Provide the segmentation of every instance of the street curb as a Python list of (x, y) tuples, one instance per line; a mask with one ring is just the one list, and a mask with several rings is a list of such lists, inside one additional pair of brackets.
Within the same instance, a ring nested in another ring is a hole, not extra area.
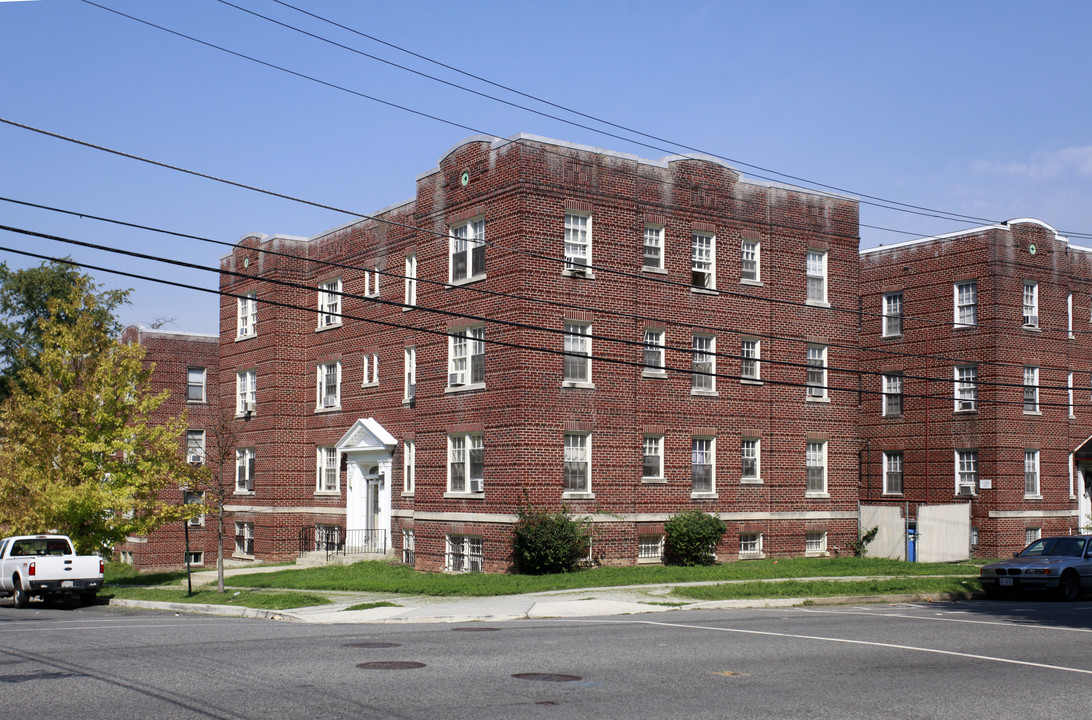
[(234, 606), (192, 603), (181, 603), (158, 601), (119, 599), (109, 599), (110, 606), (204, 614), (285, 621), (307, 622), (301, 618), (290, 613), (274, 610)]

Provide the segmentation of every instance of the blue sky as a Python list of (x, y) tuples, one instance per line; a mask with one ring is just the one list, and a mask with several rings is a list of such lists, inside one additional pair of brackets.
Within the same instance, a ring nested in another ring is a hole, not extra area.
[[(657, 159), (688, 146), (730, 159), (747, 176), (763, 175), (745, 163), (865, 195), (993, 221), (1037, 216), (1080, 245), (1092, 245), (1092, 77), (1092, 2), (562, 2), (555, 3), (292, 0), (292, 4), (369, 35), (538, 97), (658, 137), (652, 141), (507, 94), (267, 0), (232, 0), (235, 4), (377, 56), (647, 144), (652, 148), (475, 97), (288, 30), (215, 0), (157, 3), (134, 0), (97, 0), (101, 5), (283, 67), (472, 128), (454, 127), (293, 76), (152, 28), (78, 0), (0, 1), (0, 118), (361, 214), (413, 197), (415, 175), (430, 169), (450, 146), (477, 131), (506, 137), (522, 131)], [(0, 196), (231, 242), (252, 231), (310, 236), (352, 217), (211, 182), (0, 124)], [(0, 224), (216, 267), (225, 248), (0, 202)], [(93, 271), (107, 287), (134, 287), (133, 304), (121, 313), (126, 324), (174, 318), (168, 329), (217, 333), (217, 297)], [(0, 231), (0, 245), (215, 289), (216, 274), (175, 268)], [(862, 205), (862, 248), (960, 229), (971, 225)], [(37, 263), (0, 249), (0, 259), (20, 268)]]

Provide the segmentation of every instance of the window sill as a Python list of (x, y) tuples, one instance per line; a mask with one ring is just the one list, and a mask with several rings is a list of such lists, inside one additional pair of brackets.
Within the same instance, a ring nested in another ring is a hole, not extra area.
[(642, 378), (650, 378), (654, 379), (661, 378), (666, 378), (667, 376), (666, 370), (646, 370), (642, 371)]
[(715, 492), (691, 492), (690, 496), (692, 500), (715, 500), (719, 499), (719, 494)]
[(739, 554), (739, 559), (742, 560), (765, 559), (766, 555), (763, 551), (755, 552), (742, 552), (742, 550)]
[(316, 327), (315, 332), (321, 332), (334, 329), (341, 328), (344, 324), (341, 322), (337, 322), (324, 325), (320, 325)]
[(485, 390), (485, 383), (473, 383), (464, 385), (446, 386), (444, 392), (448, 394), (454, 394), (477, 390)]
[(317, 414), (331, 413), (336, 412), (340, 412), (342, 409), (340, 403), (338, 405), (326, 407), (327, 406), (320, 407), (316, 407), (314, 412)]
[(668, 482), (665, 477), (642, 477), (641, 480), (642, 484), (651, 485), (664, 485)]
[(252, 490), (238, 490), (238, 489), (233, 492), (233, 495), (238, 496), (254, 496), (256, 491)]
[(410, 311), (416, 309), (418, 303), (414, 302), (411, 303), (406, 301), (401, 309), (404, 312)]
[(954, 414), (959, 415), (963, 414), (964, 415), (973, 415), (978, 413), (977, 407), (976, 409), (964, 410), (954, 410)]
[(252, 333), (245, 335), (236, 335), (234, 342), (239, 342), (256, 338), (256, 333)]
[(763, 481), (761, 477), (756, 478), (741, 478), (740, 483), (743, 485), (764, 485)]
[(412, 397), (402, 398), (402, 405), (405, 407), (409, 407), (411, 408), (415, 406), (416, 402), (416, 396)]
[(818, 397), (816, 396), (806, 396), (806, 402), (813, 403), (831, 403), (829, 396)]
[(1072, 340), (1076, 339), (1075, 333), (1069, 332), (1068, 337), (1068, 339)]
[(1023, 410), (1023, 414), (1027, 416), (1041, 416), (1042, 412), (1038, 410), (1031, 411), (1027, 410)]
[(656, 557), (654, 558), (638, 558), (637, 563), (639, 565), (662, 565), (664, 560), (660, 557)]
[(805, 557), (829, 557), (829, 551), (805, 551)]
[(444, 499), (477, 499), (481, 500), (484, 499), (484, 491), (479, 493), (452, 491), (448, 491), (443, 494)]
[(248, 419), (253, 417), (257, 414), (255, 410), (247, 412), (243, 412), (237, 411), (235, 415), (235, 419)]
[(369, 382), (365, 383), (362, 383), (361, 388), (363, 389), (370, 388), (374, 388), (379, 386), (379, 382)]
[(714, 288), (706, 288), (694, 287), (690, 287), (690, 292), (693, 294), (705, 295), (714, 296), (719, 296), (720, 293)]
[(713, 390), (696, 389), (692, 388), (690, 392), (691, 396), (717, 397), (721, 396), (720, 395), (719, 391)]
[(340, 490), (323, 490), (321, 491), (316, 491), (312, 494), (316, 497), (341, 497), (341, 494)]
[(831, 306), (828, 301), (822, 301), (807, 299), (805, 301), (805, 305), (813, 307), (830, 308)]
[(255, 556), (238, 553), (233, 553), (231, 557), (234, 559), (250, 560), (253, 561)]
[(760, 280), (750, 279), (741, 278), (740, 283), (743, 285), (747, 285), (757, 287), (763, 287), (764, 283)]
[(748, 385), (761, 386), (765, 384), (761, 379), (747, 378), (741, 378), (740, 383), (742, 385)]
[(415, 492), (413, 491), (404, 491), (401, 493), (401, 497), (406, 498), (411, 498), (415, 496)]
[(1022, 329), (1033, 332), (1042, 332), (1041, 327), (1036, 325), (1022, 325)]
[(904, 417), (902, 413), (886, 413), (881, 416), (886, 419), (895, 419), (900, 420)]
[(203, 400), (186, 400), (187, 405), (208, 405), (207, 399)]
[(576, 271), (570, 268), (566, 268), (562, 270), (562, 276), (584, 279), (595, 279), (596, 277), (592, 270)]
[(642, 266), (642, 272), (661, 274), (666, 275), (667, 271), (665, 268), (649, 266)]
[(1026, 494), (1022, 497), (1026, 501), (1040, 501), (1044, 498), (1039, 494), (1030, 495)]
[(888, 339), (892, 340), (903, 339), (903, 333), (896, 333), (894, 334), (882, 334), (880, 339), (888, 340)]
[(953, 323), (953, 330), (968, 330), (977, 328), (977, 324), (969, 324)]
[(563, 491), (562, 496), (562, 500), (595, 500), (595, 494), (591, 492)]
[(466, 278), (450, 280), (445, 286), (445, 289), (450, 289), (463, 286), (485, 280), (487, 276), (485, 273), (483, 273)]
[(830, 494), (827, 492), (805, 492), (805, 499), (830, 499)]
[(561, 386), (563, 388), (593, 389), (596, 387), (594, 383), (590, 382), (575, 381), (563, 380)]
[(899, 493), (893, 492), (884, 492), (881, 497), (903, 497), (904, 493), (898, 492)]

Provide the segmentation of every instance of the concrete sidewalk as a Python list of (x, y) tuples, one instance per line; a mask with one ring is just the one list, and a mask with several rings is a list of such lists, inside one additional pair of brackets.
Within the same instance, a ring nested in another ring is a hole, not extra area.
[[(324, 624), (497, 622), (525, 619), (610, 616), (666, 612), (679, 609), (706, 609), (784, 607), (810, 603), (820, 605), (885, 602), (944, 601), (973, 598), (972, 593), (959, 593), (805, 598), (754, 599), (693, 602), (670, 593), (676, 586), (719, 584), (727, 581), (565, 590), (489, 597), (432, 597), (373, 592), (336, 592), (308, 591), (331, 598), (331, 604), (282, 610), (266, 610), (234, 606), (125, 600), (111, 600), (111, 605)], [(195, 585), (216, 582), (216, 571), (202, 571), (191, 576)], [(270, 571), (269, 566), (227, 570), (226, 576)], [(347, 611), (354, 605), (386, 601), (396, 606)], [(870, 578), (820, 578), (829, 581), (874, 579)]]

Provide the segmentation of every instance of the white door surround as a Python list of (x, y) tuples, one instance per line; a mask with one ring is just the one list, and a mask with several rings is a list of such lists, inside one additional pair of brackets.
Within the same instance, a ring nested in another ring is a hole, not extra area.
[(366, 530), (381, 531), (386, 539), (385, 547), (390, 548), (391, 512), (392, 456), (397, 447), (397, 440), (376, 421), (370, 418), (357, 420), (335, 445), (339, 453), (345, 456), (347, 461), (346, 528), (348, 539), (352, 540), (354, 530)]

